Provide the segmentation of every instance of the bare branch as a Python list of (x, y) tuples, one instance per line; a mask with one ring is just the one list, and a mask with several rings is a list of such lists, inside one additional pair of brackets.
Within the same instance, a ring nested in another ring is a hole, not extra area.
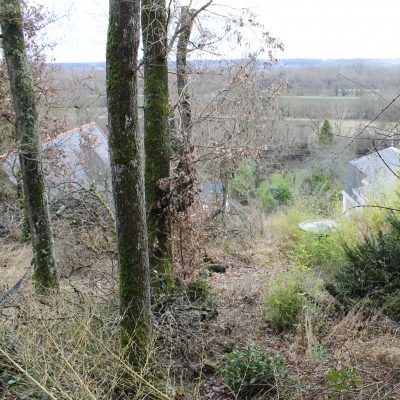
[(400, 179), (400, 176), (390, 168), (386, 161), (384, 160), (376, 147), (375, 143), (373, 140), (373, 145), (376, 153), (377, 153), (379, 157), (385, 165), (393, 174), (394, 175), (398, 178)]
[[(178, 24), (178, 28), (174, 33), (167, 47), (167, 54), (171, 51), (177, 38), (182, 31), (186, 28), (186, 25), (181, 25), (180, 28)], [(187, 21), (190, 23), (195, 20), (196, 17), (203, 11), (208, 7), (211, 5), (213, 0), (210, 0), (210, 1), (197, 10), (197, 11), (191, 15), (190, 21)]]

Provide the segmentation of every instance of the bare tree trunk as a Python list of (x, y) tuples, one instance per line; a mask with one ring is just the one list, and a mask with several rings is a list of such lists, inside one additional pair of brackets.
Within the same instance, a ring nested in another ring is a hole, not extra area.
[(48, 203), (42, 165), (42, 159), (32, 77), (29, 70), (23, 33), (21, 9), (17, 0), (0, 0), (0, 21), (2, 33), (2, 42), (10, 80), (10, 86), (13, 98), (16, 117), (16, 124), (20, 146), (20, 160), (24, 190), (28, 205), (28, 210), (33, 250), (35, 258), (35, 267), (33, 277), (37, 291), (43, 293), (58, 286), (53, 241)]
[(171, 264), (170, 227), (163, 209), (159, 203), (165, 193), (158, 185), (158, 181), (163, 178), (170, 177), (170, 136), (168, 118), (169, 113), (168, 94), (167, 40), (166, 31), (166, 17), (165, 0), (142, 0), (142, 34), (144, 50), (144, 111), (145, 159), (145, 177), (148, 232), (149, 238), (150, 269), (154, 275), (154, 287), (159, 291), (171, 291), (174, 286)]
[(219, 206), (221, 211), (222, 219), (223, 226), (225, 226), (226, 218), (226, 214), (228, 198), (229, 184), (232, 178), (232, 168), (230, 162), (228, 158), (222, 158), (220, 165), (220, 172), (219, 176), (221, 180), (222, 188), (222, 204)]
[(118, 251), (119, 279), (119, 289), (121, 320), (120, 345), (130, 364), (138, 371), (145, 365), (151, 339), (151, 317), (148, 248), (145, 210), (143, 161), (141, 156), (137, 103), (137, 58), (140, 41), (140, 0), (123, 1), (119, 0), (110, 0), (108, 39), (107, 40), (107, 91), (110, 157), (115, 210)]
[(188, 6), (182, 6), (181, 9), (180, 24), (179, 28), (181, 31), (177, 45), (176, 63), (177, 73), (177, 84), (179, 100), (178, 101), (178, 109), (180, 114), (181, 124), (181, 130), (185, 136), (190, 137), (191, 121), (191, 115), (190, 96), (188, 88), (187, 69), (187, 59), (188, 45), (192, 29), (194, 16), (196, 11), (194, 10), (190, 10)]

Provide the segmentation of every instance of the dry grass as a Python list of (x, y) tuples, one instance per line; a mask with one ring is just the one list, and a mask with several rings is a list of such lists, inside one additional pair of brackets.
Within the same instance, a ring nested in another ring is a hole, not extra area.
[[(104, 297), (102, 302), (96, 297), (77, 295), (71, 291), (64, 290), (56, 297), (39, 298), (30, 293), (29, 287), (25, 287), (3, 304), (2, 323), (0, 334), (0, 363), (2, 381), (16, 380), (8, 388), (8, 399), (24, 395), (28, 398), (46, 398), (43, 393), (51, 398), (78, 399), (93, 399), (142, 398), (147, 393), (156, 398), (168, 398), (167, 394), (154, 387), (152, 383), (151, 362), (141, 374), (136, 374), (124, 361), (120, 354), (118, 344), (118, 326), (119, 314), (117, 304)], [(117, 393), (131, 391), (131, 395), (121, 396)]]
[(32, 256), (32, 252), (30, 244), (8, 243), (0, 243), (1, 247), (0, 256), (0, 266), (2, 281), (2, 290), (4, 290), (8, 287), (13, 286), (23, 275), (30, 265)]

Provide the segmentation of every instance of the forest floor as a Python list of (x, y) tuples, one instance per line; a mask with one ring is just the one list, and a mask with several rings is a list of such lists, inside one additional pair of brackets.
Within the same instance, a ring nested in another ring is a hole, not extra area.
[[(228, 267), (222, 272), (215, 272), (209, 277), (208, 282), (211, 286), (218, 312), (216, 317), (210, 322), (208, 327), (210, 335), (214, 341), (214, 350), (218, 357), (225, 353), (230, 353), (233, 349), (243, 347), (250, 342), (279, 352), (285, 344), (286, 339), (276, 334), (268, 322), (263, 305), (265, 294), (272, 282), (277, 281), (279, 275), (287, 270), (289, 266), (288, 261), (281, 253), (279, 241), (273, 238), (264, 236), (255, 240), (250, 244), (246, 245), (235, 254), (216, 257), (211, 261)], [(234, 399), (238, 397), (228, 389), (220, 377), (211, 375), (204, 385), (200, 398), (214, 400)]]
[(267, 235), (255, 240), (250, 246), (246, 246), (235, 255), (217, 258), (214, 262), (229, 265), (225, 272), (213, 273), (208, 280), (213, 289), (217, 311), (216, 317), (208, 322), (209, 340), (213, 341), (213, 353), (219, 360), (234, 349), (243, 348), (249, 343), (278, 353), (283, 356), (286, 374), (273, 388), (261, 394), (240, 395), (229, 390), (218, 375), (210, 374), (200, 392), (200, 399), (220, 400), (241, 398), (246, 399), (308, 399), (312, 400), (329, 399), (400, 399), (400, 341), (397, 337), (400, 326), (385, 318), (379, 311), (365, 312), (363, 304), (357, 304), (348, 312), (335, 310), (333, 299), (329, 299), (325, 308), (312, 315), (305, 313), (297, 326), (283, 332), (278, 331), (268, 319), (264, 304), (266, 292), (276, 283), (280, 281), (280, 275), (290, 269), (293, 263), (282, 250), (282, 241)]
[[(166, 297), (155, 303), (156, 330), (162, 361), (157, 365), (161, 378), (167, 375), (172, 387), (170, 398), (182, 399), (223, 400), (240, 398), (247, 399), (300, 399), (305, 400), (340, 399), (385, 399), (394, 400), (400, 398), (400, 327), (377, 312), (365, 312), (364, 304), (357, 304), (348, 312), (336, 311), (328, 305), (314, 314), (305, 313), (297, 326), (283, 332), (278, 331), (267, 317), (264, 304), (266, 293), (294, 263), (283, 249), (284, 241), (277, 236), (266, 234), (247, 243), (242, 243), (229, 251), (209, 250), (201, 279), (209, 285), (212, 293), (204, 302), (188, 300), (187, 295), (171, 299)], [(91, 300), (83, 299), (78, 301), (88, 278), (77, 276), (72, 284), (77, 293), (72, 292), (66, 298), (65, 311), (52, 311), (46, 306), (48, 320), (55, 320), (65, 313), (69, 319), (62, 317), (54, 326), (54, 332), (62, 334), (59, 339), (52, 333), (52, 338), (46, 342), (66, 341), (61, 324), (69, 322), (65, 329), (71, 330), (71, 312), (76, 309), (78, 319), (87, 318), (87, 326), (93, 325), (93, 332), (110, 330), (111, 340), (102, 345), (98, 354), (78, 354), (83, 351), (92, 351), (89, 339), (84, 337), (84, 331), (76, 331), (77, 339), (70, 343), (83, 342), (82, 350), (78, 346), (73, 354), (82, 364), (85, 357), (101, 371), (106, 367), (114, 374), (116, 366), (102, 364), (106, 347), (117, 343), (115, 334), (118, 303), (114, 286), (102, 287), (103, 293), (90, 290)], [(269, 391), (246, 396), (231, 392), (223, 380), (220, 365), (226, 354), (235, 349), (243, 348), (250, 343), (281, 354), (285, 371)], [(10, 288), (24, 273), (30, 262), (30, 246), (13, 243), (2, 247), (0, 262), (3, 290)], [(23, 330), (17, 335), (18, 329), (44, 329), (35, 325), (14, 324), (20, 316), (30, 314), (33, 302), (25, 308), (17, 303), (31, 299), (30, 281), (26, 279), (18, 294), (10, 303), (16, 311), (12, 320), (3, 315), (15, 338), (23, 341), (26, 335)], [(23, 356), (31, 352), (29, 363), (33, 363), (34, 352), (39, 352), (34, 343), (28, 343)], [(113, 306), (104, 310), (109, 314), (101, 316), (103, 306), (94, 306), (98, 299)], [(35, 313), (31, 319), (24, 317), (26, 321), (38, 321)], [(25, 390), (21, 380), (16, 390)], [(68, 280), (62, 279), (62, 287), (67, 287)], [(82, 312), (85, 301), (89, 311)], [(3, 375), (9, 377), (11, 373), (4, 369)], [(210, 272), (210, 265), (215, 269), (221, 272)], [(8, 396), (7, 399), (24, 398)]]

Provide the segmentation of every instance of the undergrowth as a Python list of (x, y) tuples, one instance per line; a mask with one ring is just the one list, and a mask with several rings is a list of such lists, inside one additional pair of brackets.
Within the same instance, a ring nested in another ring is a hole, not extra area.
[(196, 284), (197, 296), (201, 293), (201, 300), (191, 301), (186, 291), (177, 292), (174, 296), (162, 296), (153, 299), (154, 327), (154, 344), (149, 359), (143, 371), (136, 373), (125, 361), (119, 347), (119, 309), (117, 301), (113, 301), (112, 288), (104, 286), (101, 292), (91, 292), (83, 285), (76, 282), (71, 289), (64, 287), (58, 296), (38, 297), (30, 293), (29, 287), (20, 290), (2, 304), (2, 324), (0, 328), (0, 378), (6, 391), (7, 398), (58, 399), (136, 399), (148, 397), (156, 399), (167, 399), (175, 397), (179, 393), (192, 393), (198, 390), (196, 380), (202, 374), (204, 354), (207, 341), (201, 339), (206, 331), (202, 324), (216, 315), (213, 309), (202, 304), (211, 293), (207, 285)]
[(287, 272), (279, 275), (277, 280), (273, 282), (266, 292), (264, 304), (267, 318), (273, 326), (279, 331), (283, 331), (292, 328), (301, 323), (302, 319), (306, 310), (310, 311), (312, 308), (315, 312), (315, 302), (321, 296), (322, 286), (311, 270), (303, 267), (293, 267)]
[(276, 382), (276, 377), (282, 373), (282, 357), (279, 353), (252, 343), (248, 343), (242, 348), (238, 348), (225, 355), (220, 364), (219, 371), (230, 390), (234, 393), (235, 397), (244, 394), (253, 394), (261, 395), (272, 390)]

